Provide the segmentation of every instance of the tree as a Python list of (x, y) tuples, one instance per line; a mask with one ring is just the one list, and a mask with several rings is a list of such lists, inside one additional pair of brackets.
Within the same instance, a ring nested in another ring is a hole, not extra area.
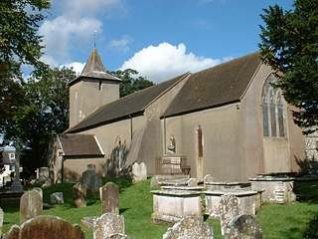
[(122, 80), (122, 81), (120, 85), (120, 96), (123, 97), (127, 95), (131, 94), (139, 90), (141, 90), (151, 86), (153, 86), (153, 82), (150, 81), (139, 75), (139, 73), (135, 70), (131, 69), (127, 69), (123, 71), (119, 70), (111, 73), (114, 75)]
[(285, 10), (281, 7), (277, 5), (267, 7), (261, 16), (265, 23), (265, 26), (261, 26), (261, 43), (259, 44), (263, 61), (268, 64), (275, 70), (278, 81), (275, 85), (281, 88), (287, 102), (296, 107), (293, 112), (294, 120), (299, 126), (303, 128), (304, 133), (310, 133), (318, 130), (318, 0), (295, 0), (294, 5), (292, 10)]
[(39, 23), (45, 18), (42, 11), (50, 7), (50, 0), (1, 0), (0, 5), (0, 17), (1, 21), (0, 26), (0, 66), (2, 66), (2, 73), (6, 71), (6, 76), (17, 77), (21, 78), (21, 73), (20, 68), (22, 64), (28, 64), (38, 69), (44, 66), (40, 60), (42, 45), (41, 47), (42, 38), (38, 34)]
[(55, 68), (42, 72), (41, 76), (31, 77), (23, 87), (25, 96), (24, 104), (19, 107), (12, 118), (11, 127), (8, 127), (6, 133), (6, 138), (12, 138), (15, 140), (19, 140), (23, 143), (24, 149), (21, 158), (21, 162), (25, 170), (27, 175), (32, 174), (36, 168), (47, 165), (47, 159), (50, 153), (50, 144), (56, 135), (66, 130), (68, 123), (68, 119), (69, 99), (67, 83), (71, 80), (75, 78), (75, 73), (71, 70), (66, 68), (60, 69)]

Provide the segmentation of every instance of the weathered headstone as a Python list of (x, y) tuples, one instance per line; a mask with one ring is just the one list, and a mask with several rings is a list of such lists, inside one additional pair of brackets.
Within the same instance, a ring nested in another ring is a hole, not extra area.
[(36, 187), (31, 190), (38, 192), (40, 195), (43, 201), (43, 192), (42, 188)]
[(224, 236), (227, 239), (238, 239), (236, 238), (245, 239), (262, 239), (262, 232), (260, 226), (252, 215), (240, 215), (234, 218), (233, 218), (229, 225), (229, 229), (228, 234)]
[(137, 182), (146, 180), (147, 178), (147, 168), (145, 163), (143, 162), (140, 163), (136, 162), (132, 165), (132, 170), (133, 182)]
[(27, 221), (21, 225), (19, 239), (84, 239), (84, 235), (79, 226), (75, 226), (64, 220), (60, 218), (51, 216), (39, 216)]
[(0, 210), (0, 237), (1, 239), (2, 231), (4, 217), (4, 213), (1, 207)]
[(89, 166), (88, 164), (87, 170), (83, 172), (81, 179), (81, 183), (86, 187), (88, 191), (94, 192), (98, 192), (98, 191), (101, 186), (102, 182), (101, 178), (96, 172), (95, 165), (91, 164)]
[(213, 239), (213, 231), (211, 227), (210, 227), (208, 223), (204, 222), (202, 217), (197, 217), (189, 216), (184, 218), (180, 221), (174, 224), (174, 226), (168, 229), (168, 231), (163, 235), (163, 239)]
[(78, 208), (86, 207), (86, 201), (85, 199), (87, 191), (85, 186), (84, 186), (80, 183), (76, 183), (73, 187), (73, 197), (75, 206)]
[(109, 182), (104, 185), (104, 186), (100, 188), (100, 197), (102, 209), (102, 213), (119, 213), (119, 190), (118, 186), (114, 183), (113, 182)]
[(50, 203), (53, 204), (64, 204), (64, 199), (63, 192), (54, 192), (56, 193), (52, 193), (50, 196)]
[(43, 208), (43, 203), (41, 195), (37, 191), (33, 190), (29, 191), (28, 191), (23, 194), (20, 200), (20, 222), (22, 223), (27, 220), (31, 218), (35, 217), (42, 214)]
[(19, 239), (20, 227), (18, 225), (15, 225), (11, 226), (11, 227), (9, 231), (5, 236), (5, 239)]
[(220, 213), (220, 217), (221, 231), (222, 235), (224, 235), (228, 234), (229, 226), (230, 223), (232, 219), (239, 215), (239, 204), (238, 199), (235, 195), (231, 194), (226, 194), (221, 196), (220, 203), (219, 207), (220, 207), (219, 211)]
[(102, 215), (102, 216), (95, 220), (94, 225), (94, 230), (93, 235), (94, 233), (94, 239), (104, 239), (115, 234), (123, 234), (125, 233), (124, 224), (124, 217), (121, 215), (116, 214), (112, 213), (106, 213)]
[(115, 233), (117, 234), (113, 234), (105, 238), (106, 239), (126, 239), (129, 237), (127, 235), (120, 233)]
[(49, 180), (49, 168), (47, 167), (40, 167), (39, 170), (39, 181), (44, 183), (45, 182), (48, 180)]
[(154, 176), (152, 176), (150, 182), (150, 186), (151, 190), (160, 189), (160, 183), (158, 179), (158, 177)]

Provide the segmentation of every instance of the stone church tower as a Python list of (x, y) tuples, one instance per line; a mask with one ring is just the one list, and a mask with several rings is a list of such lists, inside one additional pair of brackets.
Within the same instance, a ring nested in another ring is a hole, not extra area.
[(70, 128), (77, 124), (101, 106), (119, 99), (119, 85), (121, 80), (109, 74), (106, 70), (98, 53), (96, 48), (94, 48), (81, 74), (75, 79), (69, 83), (69, 97), (70, 103), (69, 128)]

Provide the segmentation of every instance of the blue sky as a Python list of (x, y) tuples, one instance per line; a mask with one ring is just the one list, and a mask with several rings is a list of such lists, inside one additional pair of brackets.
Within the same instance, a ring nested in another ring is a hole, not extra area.
[(47, 18), (43, 23), (39, 31), (44, 37), (44, 42), (47, 46), (43, 60), (54, 66), (66, 65), (73, 66), (75, 70), (80, 71), (93, 46), (93, 35), (96, 30), (96, 41), (97, 47), (108, 69), (112, 70), (128, 68), (135, 68), (142, 74), (157, 82), (164, 80), (186, 71), (197, 71), (225, 61), (257, 50), (259, 39), (259, 26), (262, 22), (260, 15), (263, 9), (269, 5), (278, 4), (288, 9), (292, 6), (292, 0), (154, 0), (53, 0), (51, 10), (47, 12)]

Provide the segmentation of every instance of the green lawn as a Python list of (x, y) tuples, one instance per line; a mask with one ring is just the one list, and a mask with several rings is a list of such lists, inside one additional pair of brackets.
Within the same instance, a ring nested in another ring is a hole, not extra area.
[[(318, 182), (312, 184), (304, 183), (296, 187), (302, 201), (286, 205), (280, 205), (268, 204), (264, 205), (258, 214), (257, 217), (260, 222), (264, 232), (264, 239), (278, 238), (291, 239), (298, 238), (302, 238), (310, 220), (316, 215), (318, 215), (318, 205), (315, 200), (318, 200)], [(152, 203), (152, 196), (150, 193), (149, 181), (143, 182), (133, 185), (127, 180), (123, 179), (116, 179), (115, 182), (121, 187), (120, 198), (120, 212), (125, 216), (125, 221), (126, 233), (133, 238), (139, 239), (159, 239), (169, 226), (165, 225), (155, 225), (151, 223)], [(73, 223), (79, 223), (82, 217), (100, 215), (100, 203), (97, 195), (89, 195), (88, 206), (85, 208), (78, 209), (73, 206), (72, 199), (72, 184), (65, 184), (61, 185), (56, 185), (44, 190), (44, 201), (48, 202), (49, 193), (60, 191), (64, 192), (65, 204), (43, 211), (48, 215), (55, 215), (65, 219)], [(1, 206), (5, 210), (4, 227), (4, 233), (14, 224), (19, 222), (19, 216), (18, 207), (3, 202)], [(207, 220), (213, 226), (216, 238), (222, 238), (220, 235), (220, 227), (217, 220)], [(92, 232), (83, 226), (82, 227), (86, 235), (86, 239), (92, 239)]]

